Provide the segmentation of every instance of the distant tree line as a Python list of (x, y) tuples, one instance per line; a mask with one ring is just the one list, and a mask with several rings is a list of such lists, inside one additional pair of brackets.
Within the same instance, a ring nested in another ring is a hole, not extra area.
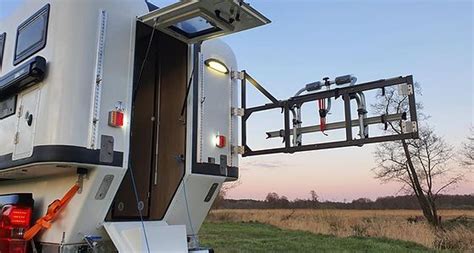
[[(309, 199), (300, 199), (290, 200), (286, 197), (273, 192), (268, 194), (265, 200), (242, 199), (238, 200), (230, 199), (223, 199), (213, 208), (222, 209), (361, 209), (365, 210), (376, 209), (420, 209), (417, 197), (413, 195), (380, 197), (374, 201), (367, 198), (361, 198), (348, 202), (324, 201), (320, 201), (314, 196)], [(461, 209), (474, 210), (474, 195), (441, 195), (436, 199), (437, 205), (439, 209)]]

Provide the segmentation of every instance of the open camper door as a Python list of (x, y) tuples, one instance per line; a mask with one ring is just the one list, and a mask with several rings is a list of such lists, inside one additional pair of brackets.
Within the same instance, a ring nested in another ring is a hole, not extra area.
[(225, 35), (234, 33), (253, 28), (270, 23), (268, 19), (242, 0), (189, 0), (176, 3), (151, 12), (138, 18), (142, 22), (189, 44), (191, 44)]
[(224, 176), (229, 180), (235, 180), (238, 176), (237, 153), (232, 152), (234, 147), (238, 145), (238, 117), (232, 114), (232, 109), (237, 108), (238, 98), (237, 78), (232, 75), (238, 71), (236, 61), (231, 49), (223, 43), (211, 39), (247, 30), (268, 24), (270, 20), (242, 0), (185, 0), (156, 10), (139, 17), (139, 21), (161, 32), (193, 46), (193, 74), (190, 92), (193, 98), (192, 145), (192, 173), (220, 176)]
[(213, 40), (204, 42), (201, 47), (197, 59), (197, 65), (199, 78), (196, 78), (196, 82), (194, 94), (195, 99), (194, 105), (195, 113), (192, 115), (197, 115), (193, 124), (196, 128), (197, 132), (195, 141), (196, 145), (195, 156), (192, 172), (198, 174), (225, 176), (229, 181), (238, 178), (237, 167), (238, 158), (236, 154), (232, 152), (232, 147), (238, 145), (238, 118), (232, 114), (232, 108), (237, 108), (238, 98), (237, 100), (238, 84), (237, 79), (233, 78), (233, 73), (235, 73), (237, 68), (237, 64), (234, 56), (230, 48), (224, 43), (218, 40)]

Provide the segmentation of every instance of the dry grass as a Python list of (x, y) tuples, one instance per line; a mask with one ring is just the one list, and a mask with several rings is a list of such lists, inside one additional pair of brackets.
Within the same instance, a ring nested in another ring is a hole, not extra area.
[[(426, 222), (409, 223), (406, 218), (417, 216), (422, 216), (421, 212), (414, 210), (309, 210), (305, 209), (291, 210), (279, 210), (272, 209), (268, 210), (214, 210), (208, 215), (208, 220), (213, 221), (221, 221), (248, 222), (255, 221), (270, 224), (281, 228), (307, 231), (319, 234), (327, 234), (342, 237), (354, 236), (371, 237), (382, 237), (415, 242), (431, 248), (445, 248), (469, 251), (474, 250), (474, 227), (471, 225), (455, 225), (444, 231), (434, 231)], [(467, 219), (474, 219), (474, 211), (462, 210), (440, 210), (443, 220), (450, 220), (461, 216)]]

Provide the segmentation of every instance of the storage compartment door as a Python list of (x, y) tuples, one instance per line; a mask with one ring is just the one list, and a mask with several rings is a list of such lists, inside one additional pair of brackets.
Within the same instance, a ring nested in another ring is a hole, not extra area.
[(38, 120), (38, 110), (40, 95), (40, 89), (35, 89), (22, 94), (19, 98), (19, 106), (17, 114), (18, 118), (17, 127), (17, 131), (14, 137), (15, 149), (13, 155), (13, 159), (20, 159), (29, 157), (32, 155), (36, 124)]
[(156, 28), (168, 34), (189, 44), (195, 43), (217, 37), (242, 31), (270, 23), (268, 19), (242, 0), (190, 0), (179, 2), (151, 12), (140, 17), (139, 20), (148, 25)]

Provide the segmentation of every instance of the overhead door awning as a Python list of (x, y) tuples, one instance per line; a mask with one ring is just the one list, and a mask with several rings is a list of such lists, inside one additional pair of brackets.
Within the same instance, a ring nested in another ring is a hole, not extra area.
[(185, 0), (148, 13), (138, 18), (142, 22), (189, 44), (195, 43), (213, 38), (246, 30), (270, 23), (271, 21), (257, 11), (248, 4), (240, 0)]

